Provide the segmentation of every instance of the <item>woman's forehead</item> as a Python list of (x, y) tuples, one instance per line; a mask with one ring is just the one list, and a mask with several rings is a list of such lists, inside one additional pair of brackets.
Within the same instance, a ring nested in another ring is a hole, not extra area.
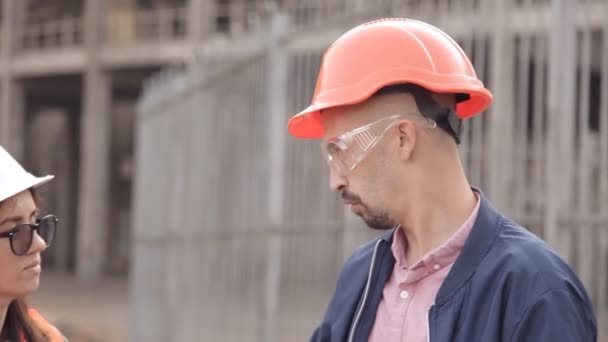
[(33, 211), (37, 209), (37, 206), (31, 193), (29, 190), (27, 190), (11, 197), (0, 203), (0, 222), (4, 221), (5, 218), (15, 215), (15, 216), (28, 215)]

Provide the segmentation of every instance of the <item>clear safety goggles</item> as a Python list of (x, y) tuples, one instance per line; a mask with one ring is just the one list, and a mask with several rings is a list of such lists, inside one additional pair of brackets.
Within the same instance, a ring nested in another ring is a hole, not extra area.
[(321, 143), (322, 152), (329, 166), (341, 176), (347, 176), (362, 161), (369, 152), (380, 140), (393, 125), (401, 118), (420, 119), (428, 128), (435, 128), (437, 125), (435, 121), (424, 117), (418, 114), (407, 115), (397, 114), (370, 123), (352, 130), (329, 140)]

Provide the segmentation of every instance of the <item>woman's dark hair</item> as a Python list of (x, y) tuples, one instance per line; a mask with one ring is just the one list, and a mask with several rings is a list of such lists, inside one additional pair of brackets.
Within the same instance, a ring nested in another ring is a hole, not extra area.
[[(12, 301), (8, 307), (4, 323), (0, 332), (0, 339), (3, 341), (7, 340), (11, 342), (22, 342), (24, 338), (28, 342), (45, 342), (49, 339), (36, 324), (31, 319), (28, 312), (28, 306), (23, 298), (19, 298)], [(30, 191), (37, 206), (40, 207), (42, 200), (32, 187)], [(7, 201), (0, 202), (0, 203), (0, 207), (6, 202)]]
[(30, 319), (28, 312), (28, 307), (24, 299), (19, 298), (14, 300), (10, 303), (7, 311), (5, 321), (0, 336), (3, 340), (7, 340), (11, 342), (22, 342), (24, 337), (27, 342), (44, 342), (49, 341), (47, 337), (37, 325)]

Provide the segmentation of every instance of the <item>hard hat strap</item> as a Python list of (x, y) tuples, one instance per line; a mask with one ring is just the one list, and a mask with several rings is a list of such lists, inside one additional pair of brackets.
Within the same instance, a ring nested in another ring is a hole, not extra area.
[[(444, 106), (433, 99), (430, 91), (422, 87), (412, 83), (406, 83), (387, 86), (378, 91), (374, 96), (395, 93), (409, 93), (413, 95), (417, 106), (422, 115), (436, 122), (438, 126), (454, 138), (457, 144), (461, 143), (460, 135), (462, 131), (462, 120), (453, 109)], [(456, 94), (456, 101), (462, 100), (462, 94)]]

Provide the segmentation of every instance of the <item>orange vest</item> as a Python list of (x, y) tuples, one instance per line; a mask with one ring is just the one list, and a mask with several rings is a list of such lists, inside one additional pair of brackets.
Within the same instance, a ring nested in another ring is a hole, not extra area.
[[(50, 342), (64, 342), (65, 340), (61, 333), (52, 325), (47, 321), (34, 309), (29, 308), (28, 312), (31, 319), (42, 332), (48, 337)], [(23, 340), (24, 342), (28, 342), (24, 339)]]

